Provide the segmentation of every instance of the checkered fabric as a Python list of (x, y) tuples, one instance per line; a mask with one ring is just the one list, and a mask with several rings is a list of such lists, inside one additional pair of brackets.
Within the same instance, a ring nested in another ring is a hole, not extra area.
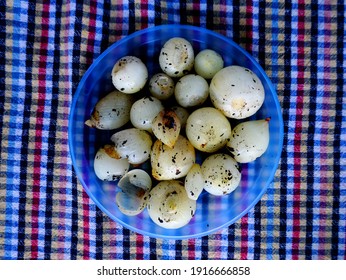
[[(0, 259), (346, 259), (346, 95), (346, 32), (346, 12), (344, 0), (320, 0), (172, 1), (104, 1), (100, 0), (70, 1), (53, 1), (0, 0), (0, 133), (1, 139), (0, 186)], [(68, 121), (72, 97), (83, 74), (98, 55), (113, 43), (136, 30), (169, 23), (181, 23), (205, 27), (232, 39), (252, 54), (265, 70), (276, 87), (284, 118), (284, 147), (281, 161), (274, 180), (261, 200), (249, 213), (234, 224), (208, 236), (182, 241), (155, 239), (132, 232), (111, 220), (99, 210), (84, 191), (73, 170), (67, 142)]]

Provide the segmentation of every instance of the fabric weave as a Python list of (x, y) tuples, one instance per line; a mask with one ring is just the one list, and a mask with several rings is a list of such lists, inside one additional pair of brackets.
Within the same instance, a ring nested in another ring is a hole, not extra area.
[[(343, 0), (318, 1), (308, 0), (187, 1), (73, 1), (8, 1), (0, 0), (0, 133), (1, 137), (0, 186), (0, 259), (346, 259), (346, 79), (345, 68), (346, 60), (345, 5)], [(229, 37), (253, 55), (265, 70), (276, 87), (283, 113), (285, 134), (281, 161), (274, 180), (261, 200), (249, 213), (236, 223), (214, 234), (200, 238), (180, 241), (156, 239), (134, 233), (112, 221), (99, 210), (83, 190), (74, 173), (68, 149), (68, 118), (72, 98), (82, 76), (95, 59), (110, 45), (136, 30), (167, 23), (178, 23), (202, 26)]]

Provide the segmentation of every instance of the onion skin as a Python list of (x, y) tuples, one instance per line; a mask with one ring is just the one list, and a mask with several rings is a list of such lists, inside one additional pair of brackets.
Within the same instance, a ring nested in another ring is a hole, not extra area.
[(158, 225), (164, 228), (171, 229), (175, 229), (180, 228), (184, 226), (189, 223), (195, 214), (196, 208), (196, 201), (189, 199), (187, 195), (184, 187), (181, 181), (173, 180), (169, 180), (160, 182), (150, 191), (148, 204), (147, 205), (148, 213), (153, 222)]
[(160, 52), (159, 59), (159, 63), (161, 68), (164, 73), (171, 77), (181, 77), (189, 72), (193, 68), (194, 62), (194, 51), (190, 42), (183, 38), (176, 37), (170, 39), (165, 43)]
[(172, 149), (166, 145), (159, 140), (156, 140), (152, 148), (151, 157), (150, 156), (152, 171), (152, 176), (157, 180), (168, 180), (181, 178), (187, 175), (188, 172), (196, 160), (195, 151), (193, 147), (187, 139), (180, 134), (176, 143)]
[(134, 127), (151, 132), (152, 130), (152, 122), (155, 117), (160, 111), (164, 109), (163, 105), (162, 105), (161, 101), (154, 97), (148, 96), (150, 97), (145, 97), (138, 100), (132, 105), (130, 112), (130, 120)]
[(148, 71), (146, 66), (138, 57), (132, 56), (125, 56), (118, 60), (115, 64), (112, 70), (112, 82), (116, 89), (124, 93), (128, 94), (132, 94), (140, 91), (145, 85), (148, 79)]
[(130, 128), (128, 129), (122, 130), (112, 135), (111, 140), (114, 142), (116, 150), (120, 156), (120, 157), (125, 158), (132, 164), (140, 164), (144, 162), (149, 159), (152, 143), (151, 135), (147, 131), (134, 128)]
[(241, 178), (241, 174), (239, 170), (239, 166), (237, 162), (229, 155), (224, 153), (220, 153), (211, 155), (205, 159), (201, 166), (202, 173), (205, 181), (204, 189), (208, 192), (213, 195), (219, 196), (226, 195), (234, 191), (238, 186), (240, 182)]
[(201, 170), (201, 166), (199, 164), (195, 163), (191, 168), (188, 173), (185, 179), (184, 183), (187, 194), (190, 199), (197, 200), (199, 196), (203, 190), (204, 186), (204, 178)]
[(100, 180), (107, 181), (115, 181), (119, 179), (127, 173), (130, 167), (130, 165), (127, 159), (121, 159), (117, 153), (113, 145), (106, 145), (99, 149), (96, 154), (94, 160), (94, 171), (96, 175)]
[(249, 69), (239, 66), (227, 66), (215, 74), (210, 84), (210, 98), (214, 106), (222, 112), (227, 117), (235, 119), (243, 119), (254, 115), (260, 108), (264, 102), (265, 94), (264, 88), (262, 83), (258, 76)]
[(209, 86), (206, 80), (202, 77), (198, 75), (194, 74), (188, 74), (179, 79), (179, 80), (176, 84), (174, 93), (177, 103), (181, 106), (186, 108), (191, 107), (197, 106), (203, 104), (207, 99), (209, 95)]
[(231, 126), (227, 118), (218, 110), (212, 107), (204, 107), (197, 110), (190, 114), (187, 120), (186, 127), (186, 133), (187, 137), (193, 146), (197, 149), (203, 152), (213, 153), (225, 146), (230, 136), (231, 132)]
[(224, 67), (224, 62), (222, 56), (213, 50), (209, 49), (205, 49), (198, 53), (195, 58), (194, 68), (197, 74), (201, 76), (206, 79), (212, 79), (215, 74)]
[(149, 90), (151, 94), (155, 97), (160, 100), (166, 100), (171, 97), (174, 93), (174, 89), (175, 85), (174, 80), (166, 74), (164, 73), (157, 73), (150, 79), (149, 84)]
[(171, 148), (173, 148), (173, 147), (178, 139), (181, 128), (180, 120), (176, 113), (173, 110), (169, 109), (165, 109), (161, 111), (160, 111), (157, 116), (153, 119), (152, 124), (152, 131), (155, 136), (165, 144)]
[(189, 116), (189, 111), (186, 109), (180, 106), (173, 106), (171, 109), (175, 112), (180, 120), (181, 126), (181, 127), (185, 127), (186, 125), (187, 120)]
[(98, 101), (94, 107), (90, 117), (85, 123), (88, 127), (96, 128), (102, 130), (111, 130), (120, 128), (127, 123), (130, 119), (130, 113), (131, 107), (134, 102), (134, 98), (126, 94), (120, 92), (116, 90), (108, 94), (104, 97)]
[(269, 144), (269, 123), (270, 117), (262, 120), (249, 121), (238, 124), (232, 131), (232, 133), (227, 145), (228, 150), (232, 153), (236, 161), (240, 163), (247, 163), (251, 162), (255, 160), (262, 155), (266, 151)]
[(118, 207), (120, 211), (126, 215), (131, 216), (137, 215), (142, 212), (145, 208), (147, 204), (148, 198), (152, 183), (150, 176), (144, 170), (138, 169), (133, 169), (122, 177), (118, 183), (119, 191), (116, 196), (116, 202)]

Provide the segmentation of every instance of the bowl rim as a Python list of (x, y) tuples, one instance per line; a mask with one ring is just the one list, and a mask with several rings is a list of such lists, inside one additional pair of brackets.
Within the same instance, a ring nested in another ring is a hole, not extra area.
[(83, 189), (88, 195), (98, 208), (113, 220), (130, 230), (136, 233), (154, 238), (181, 240), (198, 238), (212, 234), (233, 224), (244, 216), (256, 205), (266, 192), (269, 186), (274, 183), (273, 181), (280, 162), (283, 147), (284, 129), (282, 111), (275, 87), (260, 64), (255, 59), (252, 55), (231, 39), (221, 34), (203, 27), (181, 24), (165, 24), (163, 25), (155, 26), (136, 31), (130, 34), (125, 36), (112, 44), (95, 59), (83, 75), (73, 95), (70, 107), (69, 123), (73, 121), (74, 112), (83, 86), (88, 77), (95, 67), (96, 64), (106, 56), (114, 48), (128, 40), (130, 40), (140, 35), (156, 30), (173, 28), (177, 28), (207, 33), (209, 35), (217, 37), (231, 45), (243, 54), (262, 75), (271, 91), (277, 94), (273, 94), (273, 98), (277, 112), (279, 124), (279, 135), (278, 152), (275, 156), (271, 171), (267, 178), (265, 186), (250, 204), (241, 212), (226, 223), (208, 230), (198, 233), (181, 235), (179, 236), (154, 233), (134, 227), (111, 214), (99, 201), (86, 186), (80, 171), (76, 166), (76, 159), (73, 151), (75, 149), (72, 144), (72, 135), (73, 133), (71, 124), (68, 127), (68, 139), (69, 153), (71, 157), (72, 166), (76, 174), (77, 178), (83, 187)]

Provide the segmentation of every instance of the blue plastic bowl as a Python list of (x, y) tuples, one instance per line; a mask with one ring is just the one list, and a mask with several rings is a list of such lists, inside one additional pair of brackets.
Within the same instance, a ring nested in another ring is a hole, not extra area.
[[(84, 75), (74, 95), (69, 120), (69, 146), (73, 165), (77, 176), (88, 195), (102, 211), (112, 219), (127, 228), (141, 234), (157, 238), (178, 239), (195, 238), (210, 234), (235, 222), (247, 213), (261, 198), (272, 181), (280, 159), (283, 141), (283, 123), (281, 110), (275, 89), (271, 82), (262, 68), (250, 55), (230, 39), (206, 29), (192, 26), (176, 25), (163, 25), (136, 32), (113, 44), (97, 58)], [(265, 154), (252, 163), (242, 165), (242, 180), (238, 189), (229, 195), (220, 197), (210, 195), (204, 191), (198, 200), (196, 214), (189, 224), (176, 230), (166, 229), (158, 226), (150, 219), (146, 210), (138, 216), (131, 217), (123, 214), (119, 211), (115, 203), (116, 183), (103, 182), (97, 178), (93, 170), (93, 163), (95, 154), (98, 148), (109, 141), (112, 132), (99, 131), (88, 127), (83, 123), (88, 119), (95, 104), (101, 97), (114, 90), (111, 80), (111, 71), (116, 61), (124, 55), (134, 55), (140, 57), (147, 66), (151, 75), (160, 71), (158, 61), (158, 53), (165, 42), (172, 37), (183, 37), (192, 43), (196, 53), (200, 50), (210, 48), (221, 54), (225, 61), (225, 65), (239, 65), (249, 68), (259, 76), (265, 88), (265, 100), (263, 105), (252, 119), (258, 119), (270, 117), (270, 144)]]

